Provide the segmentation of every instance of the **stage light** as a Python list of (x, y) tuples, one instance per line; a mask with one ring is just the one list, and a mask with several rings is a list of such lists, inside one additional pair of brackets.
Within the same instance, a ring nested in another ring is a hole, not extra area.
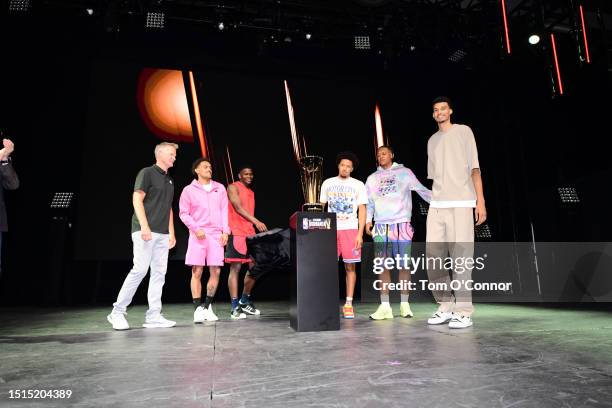
[(55, 192), (50, 205), (50, 208), (57, 209), (66, 209), (70, 207), (74, 194), (73, 192)]
[(575, 187), (558, 187), (558, 191), (560, 198), (561, 202), (564, 204), (576, 204), (580, 203), (580, 200), (577, 191)]
[(419, 201), (419, 205), (420, 215), (426, 217), (428, 213), (429, 207), (428, 205), (423, 202)]
[(487, 239), (492, 239), (492, 234), (489, 227), (487, 223), (475, 226), (475, 234), (476, 238), (480, 240)]
[(217, 26), (219, 31), (223, 31), (225, 28), (225, 26), (223, 22), (219, 22), (218, 26)]
[(308, 33), (305, 35), (306, 39), (306, 40), (310, 40), (312, 37), (313, 36), (309, 33)]
[(503, 18), (504, 28), (506, 47), (507, 54), (511, 54), (510, 38), (509, 35), (508, 22), (506, 6), (506, 0), (501, 0), (501, 5)]
[(94, 10), (90, 8), (87, 8), (86, 11), (88, 15), (92, 16), (94, 14)]
[(467, 52), (463, 50), (458, 49), (451, 54), (448, 59), (453, 62), (457, 63), (464, 59), (467, 54)]
[(552, 33), (550, 34), (553, 54), (553, 58), (555, 66), (556, 73), (557, 79), (558, 92), (561, 96), (564, 93), (561, 75), (558, 58), (556, 47), (556, 43), (554, 34)]
[(538, 44), (540, 41), (540, 36), (536, 34), (534, 34), (530, 36), (528, 40), (529, 44), (534, 45)]
[(209, 153), (209, 144), (201, 114), (200, 105), (197, 95), (196, 83), (193, 71), (189, 71), (189, 77), (190, 87), (194, 109), (195, 121), (196, 125), (196, 129), (200, 143), (202, 157), (210, 157)]
[(579, 8), (581, 20), (581, 30), (583, 34), (583, 37), (586, 55), (586, 62), (589, 63), (591, 62), (588, 44), (587, 34), (587, 30), (585, 22), (584, 15), (583, 6), (581, 5), (580, 4)]
[(29, 10), (31, 5), (31, 4), (30, 0), (10, 0), (9, 3), (9, 11), (12, 12), (25, 12)]
[(147, 12), (146, 23), (146, 28), (161, 29), (165, 28), (165, 14), (162, 12)]
[(370, 38), (369, 36), (354, 36), (354, 48), (356, 49), (363, 50), (367, 50), (371, 49)]

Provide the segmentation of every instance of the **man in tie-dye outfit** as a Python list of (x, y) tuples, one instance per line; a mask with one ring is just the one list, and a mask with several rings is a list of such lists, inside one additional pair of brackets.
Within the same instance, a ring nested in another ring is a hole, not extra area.
[[(427, 202), (431, 201), (431, 191), (421, 184), (411, 170), (393, 161), (394, 154), (392, 148), (388, 146), (380, 146), (377, 151), (378, 170), (367, 178), (366, 185), (368, 198), (367, 213), (366, 233), (373, 236), (375, 253), (375, 257), (390, 258), (410, 256), (412, 237), (414, 232), (410, 222), (412, 210), (411, 191), (415, 191)], [(386, 268), (380, 275), (382, 286), (380, 297), (381, 303), (376, 312), (370, 315), (372, 320), (392, 319), (393, 315), (389, 300), (388, 284), (391, 280), (390, 271)], [(401, 290), (400, 317), (413, 317), (408, 301), (408, 290)], [(406, 269), (399, 269), (399, 280), (406, 283), (410, 281), (410, 271)], [(371, 225), (374, 218), (375, 226)]]

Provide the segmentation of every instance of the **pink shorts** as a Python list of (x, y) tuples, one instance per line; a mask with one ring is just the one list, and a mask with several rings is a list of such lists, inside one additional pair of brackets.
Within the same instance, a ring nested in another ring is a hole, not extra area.
[(355, 229), (353, 230), (337, 230), (337, 244), (338, 258), (342, 257), (344, 263), (356, 263), (361, 261), (361, 249), (355, 249), (355, 240), (359, 231)]
[(190, 232), (188, 247), (185, 258), (185, 264), (191, 266), (223, 266), (224, 254), (224, 248), (221, 244), (221, 234), (206, 234), (206, 238), (200, 241), (194, 234)]

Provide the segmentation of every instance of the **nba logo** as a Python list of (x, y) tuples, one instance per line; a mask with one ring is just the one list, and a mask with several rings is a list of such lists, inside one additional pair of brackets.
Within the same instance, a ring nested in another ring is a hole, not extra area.
[(309, 225), (308, 224), (308, 220), (309, 219), (305, 218), (303, 220), (303, 230), (308, 230)]

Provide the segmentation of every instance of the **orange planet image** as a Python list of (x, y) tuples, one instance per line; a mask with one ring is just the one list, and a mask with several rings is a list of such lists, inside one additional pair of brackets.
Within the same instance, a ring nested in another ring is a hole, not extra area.
[(140, 74), (138, 80), (137, 98), (139, 110), (143, 120), (152, 133), (163, 140), (173, 142), (193, 142), (193, 134), (182, 71), (174, 70), (144, 68)]

